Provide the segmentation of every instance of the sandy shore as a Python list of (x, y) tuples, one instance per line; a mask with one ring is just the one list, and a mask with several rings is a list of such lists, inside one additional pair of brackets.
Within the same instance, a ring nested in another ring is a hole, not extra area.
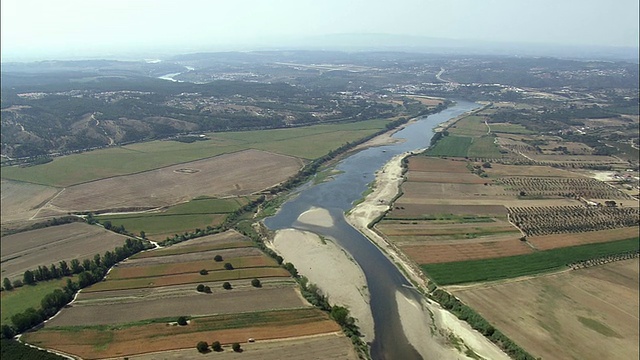
[[(312, 233), (293, 229), (284, 229), (276, 232), (274, 239), (269, 245), (288, 262), (295, 264), (299, 274), (306, 277), (310, 283), (316, 284), (323, 294), (327, 296), (330, 304), (348, 307), (351, 314), (357, 321), (365, 341), (372, 341), (374, 333), (373, 319), (369, 303), (369, 294), (366, 283), (366, 279), (362, 270), (346, 251), (329, 239), (321, 238), (317, 235)], [(325, 209), (316, 209), (309, 213), (305, 213), (301, 218), (309, 223), (317, 224), (321, 223), (328, 224), (331, 218)]]

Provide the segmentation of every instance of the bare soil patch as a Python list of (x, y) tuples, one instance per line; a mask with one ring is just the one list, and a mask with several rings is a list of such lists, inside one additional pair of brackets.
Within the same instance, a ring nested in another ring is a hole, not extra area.
[(629, 239), (638, 236), (638, 227), (628, 227), (624, 228), (612, 229), (580, 233), (556, 234), (541, 236), (536, 236), (528, 237), (527, 240), (539, 250), (547, 250), (557, 248), (594, 243), (607, 242), (617, 240)]
[(73, 223), (44, 228), (1, 237), (0, 241), (2, 253), (2, 276), (11, 279), (21, 278), (24, 271), (36, 268), (40, 265), (48, 266), (52, 263), (56, 264), (60, 261), (64, 260), (68, 262), (73, 259), (93, 258), (95, 254), (102, 254), (124, 244), (126, 237), (107, 231), (100, 227), (81, 223)]
[(588, 359), (635, 359), (640, 355), (638, 348), (639, 336), (638, 303), (639, 263), (637, 258), (584, 269), (496, 284), (475, 286), (453, 291), (456, 296), (475, 309), (498, 329), (536, 357), (547, 359), (571, 358)]
[(0, 216), (3, 225), (11, 222), (28, 220), (37, 213), (38, 209), (59, 192), (60, 189), (46, 186), (21, 182), (5, 180), (0, 181), (0, 191), (1, 195), (0, 208), (1, 209)]
[(408, 218), (421, 217), (427, 215), (436, 215), (445, 214), (477, 216), (506, 216), (507, 212), (506, 208), (501, 205), (447, 205), (425, 204), (406, 204), (399, 200), (386, 217), (393, 218)]
[[(240, 152), (217, 156), (213, 158), (191, 162), (131, 175), (115, 177), (72, 186), (51, 202), (52, 206), (59, 211), (95, 211), (99, 210), (138, 207), (157, 207), (166, 206), (190, 200), (198, 196), (212, 196), (219, 197), (251, 194), (279, 183), (296, 173), (304, 164), (297, 158), (255, 150), (247, 150)], [(176, 171), (186, 168), (199, 171), (187, 174)]]
[(572, 178), (581, 177), (581, 176), (573, 172), (561, 169), (545, 166), (522, 166), (514, 165), (492, 164), (492, 167), (488, 169), (484, 169), (487, 174), (491, 177), (514, 176), (531, 176), (564, 177)]
[(445, 159), (422, 156), (409, 156), (408, 170), (412, 172), (415, 171), (421, 172), (452, 173), (470, 173), (466, 166), (467, 162), (466, 160), (454, 159)]
[(440, 173), (432, 172), (409, 172), (406, 176), (408, 181), (415, 182), (435, 182), (439, 183), (443, 182), (454, 183), (482, 184), (487, 183), (487, 184), (493, 182), (488, 179), (480, 177), (469, 172), (465, 173), (448, 173), (444, 172)]
[[(180, 287), (179, 291), (171, 292), (166, 288), (141, 296), (135, 296), (133, 291), (129, 291), (129, 297), (122, 292), (119, 297), (110, 297), (108, 293), (92, 293), (89, 300), (79, 296), (79, 301), (69, 308), (64, 309), (59, 315), (47, 322), (46, 327), (67, 326), (120, 324), (149, 319), (188, 315), (189, 316), (199, 316), (294, 308), (311, 306), (304, 301), (292, 283), (287, 287), (261, 288), (251, 288), (248, 281), (244, 281), (241, 288), (235, 288), (231, 290), (224, 290), (221, 283), (204, 283), (219, 290), (212, 294), (198, 293), (194, 284), (187, 289)], [(100, 298), (100, 294), (107, 297)]]
[(534, 252), (533, 250), (523, 242), (516, 238), (509, 240), (474, 242), (460, 241), (457, 243), (452, 243), (440, 244), (436, 243), (420, 245), (408, 245), (400, 247), (409, 257), (419, 264), (428, 264), (494, 258), (525, 254)]

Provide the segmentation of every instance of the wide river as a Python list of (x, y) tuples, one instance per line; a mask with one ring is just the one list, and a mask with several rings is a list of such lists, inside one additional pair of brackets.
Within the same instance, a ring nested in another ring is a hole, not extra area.
[[(276, 215), (265, 220), (266, 226), (272, 230), (294, 228), (308, 231), (334, 238), (353, 258), (359, 265), (365, 274), (370, 295), (370, 303), (374, 321), (374, 339), (371, 345), (371, 354), (373, 359), (422, 359), (417, 351), (410, 345), (405, 336), (400, 321), (396, 301), (396, 292), (400, 292), (407, 297), (417, 299), (422, 296), (388, 258), (367, 238), (345, 221), (344, 213), (353, 207), (353, 202), (361, 198), (363, 193), (375, 178), (375, 172), (396, 155), (428, 147), (433, 134), (433, 128), (443, 122), (479, 107), (475, 102), (457, 101), (455, 105), (436, 114), (421, 118), (396, 133), (392, 137), (405, 140), (394, 144), (365, 149), (354, 154), (339, 162), (335, 168), (341, 172), (333, 180), (315, 185), (308, 183), (297, 189), (297, 196), (285, 203)], [(334, 226), (329, 228), (312, 226), (297, 222), (297, 217), (313, 207), (323, 208), (329, 211), (334, 221)]]

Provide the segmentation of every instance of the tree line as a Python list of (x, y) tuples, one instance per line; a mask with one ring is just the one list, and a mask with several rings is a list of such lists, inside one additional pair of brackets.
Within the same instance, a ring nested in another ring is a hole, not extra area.
[[(112, 266), (130, 256), (148, 248), (148, 244), (138, 239), (127, 239), (124, 245), (112, 251), (108, 251), (102, 256), (96, 254), (92, 260), (84, 259), (82, 263), (76, 259), (71, 260), (70, 265), (63, 261), (59, 262), (58, 267), (53, 263), (50, 267), (40, 266), (35, 270), (26, 270), (22, 279), (25, 285), (34, 285), (39, 281), (44, 281), (71, 275), (78, 275), (78, 281), (75, 282), (68, 278), (65, 286), (61, 289), (57, 289), (43, 297), (41, 301), (41, 308), (37, 310), (31, 307), (20, 313), (11, 316), (11, 325), (2, 325), (0, 331), (2, 338), (10, 338), (35, 326), (54, 315), (72, 300), (76, 292), (101, 280)], [(7, 290), (12, 290), (17, 283), (12, 284), (7, 277), (3, 281), (3, 285), (12, 285)]]

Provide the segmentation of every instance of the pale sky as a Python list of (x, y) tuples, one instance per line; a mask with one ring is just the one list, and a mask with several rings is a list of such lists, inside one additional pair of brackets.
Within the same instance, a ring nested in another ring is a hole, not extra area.
[(510, 42), (638, 47), (639, 27), (639, 0), (346, 0), (87, 0), (1, 0), (1, 46), (3, 59), (34, 56), (54, 58), (66, 53), (78, 55), (149, 49), (167, 46), (186, 51), (233, 48), (242, 45), (276, 43), (289, 39), (344, 33), (367, 33), (421, 36), (440, 38)]

